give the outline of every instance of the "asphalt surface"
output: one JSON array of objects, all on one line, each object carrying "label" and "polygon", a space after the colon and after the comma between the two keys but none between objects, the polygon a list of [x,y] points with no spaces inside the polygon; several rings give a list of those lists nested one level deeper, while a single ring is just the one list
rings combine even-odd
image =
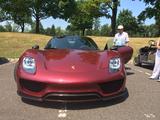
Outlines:
[{"label": "asphalt surface", "polygon": [[121,100],[116,100],[104,102],[77,103],[68,104],[62,103],[56,103],[52,102],[48,103],[40,103],[28,101],[24,101],[20,99],[16,92],[16,86],[13,75],[14,63],[8,63],[6,64],[0,65],[0,120],[57,120],[61,119],[70,120],[160,120],[160,82],[149,80],[148,78],[152,71],[150,69],[144,68],[136,67],[130,64],[126,65],[127,73],[127,86],[129,94],[128,98]]}]

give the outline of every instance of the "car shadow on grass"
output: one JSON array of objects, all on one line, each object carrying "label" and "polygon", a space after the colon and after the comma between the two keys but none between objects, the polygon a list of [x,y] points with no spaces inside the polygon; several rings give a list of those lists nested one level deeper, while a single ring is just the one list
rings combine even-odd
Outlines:
[{"label": "car shadow on grass", "polygon": [[41,102],[33,101],[25,99],[22,99],[23,102],[27,104],[39,107],[48,108],[56,109],[60,109],[64,110],[62,109],[66,110],[64,109],[71,110],[79,110],[92,109],[104,107],[109,107],[114,105],[119,104],[125,101],[129,96],[128,89],[127,92],[126,96],[121,97],[114,99],[105,101],[101,101],[85,102],[76,102],[70,103],[72,102],[67,103],[55,102]]},{"label": "car shadow on grass", "polygon": [[0,57],[0,65],[10,62],[9,61],[8,59],[4,57]]}]

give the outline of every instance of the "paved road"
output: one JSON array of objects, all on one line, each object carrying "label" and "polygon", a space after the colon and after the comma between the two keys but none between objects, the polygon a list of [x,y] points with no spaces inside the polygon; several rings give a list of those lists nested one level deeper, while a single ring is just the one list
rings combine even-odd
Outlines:
[{"label": "paved road", "polygon": [[127,87],[129,92],[129,96],[125,101],[116,100],[108,102],[98,102],[70,104],[50,103],[46,103],[26,102],[21,100],[19,96],[17,96],[16,91],[16,85],[14,81],[13,74],[14,64],[12,63],[0,65],[0,120],[57,120],[61,119],[70,120],[160,120],[160,82],[153,81],[148,79],[148,76],[151,74],[151,70],[142,68],[136,67],[132,65],[127,65]]}]

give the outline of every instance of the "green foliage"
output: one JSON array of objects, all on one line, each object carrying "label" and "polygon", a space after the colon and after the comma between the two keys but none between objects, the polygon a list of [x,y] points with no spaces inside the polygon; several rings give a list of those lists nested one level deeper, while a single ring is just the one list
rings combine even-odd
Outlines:
[{"label": "green foliage", "polygon": [[115,33],[116,31],[116,21],[117,13],[118,9],[117,9],[120,4],[120,0],[107,0],[109,1],[105,0],[107,1],[103,0],[103,2],[101,4],[101,10],[103,14],[103,16],[105,16],[108,20],[108,18],[111,19],[111,30],[112,28],[111,33],[112,37]]},{"label": "green foliage", "polygon": [[99,35],[100,33],[100,20],[98,19],[94,19],[93,28],[92,34],[95,35]]},{"label": "green foliage", "polygon": [[68,25],[66,29],[66,34],[71,35],[79,35],[79,32],[76,27],[71,24],[72,25]]},{"label": "green foliage", "polygon": [[7,22],[7,24],[5,26],[5,31],[8,32],[12,32],[12,27],[11,23]]},{"label": "green foliage", "polygon": [[25,25],[26,23],[30,23],[31,21],[31,14],[28,8],[29,6],[29,2],[26,0],[6,0],[8,1],[3,1],[3,4],[2,2],[1,7],[4,13],[10,17],[8,19],[12,20],[21,27],[21,31],[24,32]]},{"label": "green foliage", "polygon": [[81,2],[83,1],[77,1],[77,7],[75,13],[72,17],[70,17],[69,21],[74,28],[78,30],[82,30],[82,35],[84,35],[85,31],[85,29],[91,29],[93,24],[93,18],[91,14],[88,10],[88,7],[89,3],[90,2],[86,1]]},{"label": "green foliage", "polygon": [[158,32],[157,36],[159,36],[160,34],[160,8],[159,10],[160,6],[160,1],[158,0],[143,0],[146,4],[147,5],[148,5],[144,11],[142,11],[138,17],[139,19],[139,21],[143,21],[147,18],[153,18],[154,17],[156,22],[156,26],[159,32]]},{"label": "green foliage", "polygon": [[[31,28],[30,32],[32,33],[36,33],[36,23],[34,22],[31,23]],[[39,33],[44,34],[45,32],[45,31],[42,24],[41,23],[40,21],[39,26]]]},{"label": "green foliage", "polygon": [[[75,12],[76,7],[76,3],[75,0],[58,0],[59,4],[58,2],[58,11],[59,9],[58,17],[63,19],[68,20],[70,16],[71,17]],[[54,16],[54,13],[52,13],[52,16]]]},{"label": "green foliage", "polygon": [[158,29],[157,29],[155,24],[150,24],[152,25],[140,25],[139,28],[139,33],[138,31],[137,36],[146,37],[156,37],[158,33]]},{"label": "green foliage", "polygon": [[58,26],[55,30],[55,35],[57,36],[61,36],[65,34],[64,30],[63,30],[59,27]]},{"label": "green foliage", "polygon": [[111,26],[110,26],[107,24],[106,24],[102,26],[100,30],[100,35],[103,36],[110,36],[111,32]]},{"label": "green foliage", "polygon": [[[25,25],[31,24],[31,28],[32,28],[31,32],[45,34],[54,36],[55,35],[67,34],[96,35],[104,35],[102,36],[110,35],[114,35],[116,29],[116,25],[117,9],[120,4],[120,0],[0,0],[0,22],[7,20],[11,20],[19,26],[15,26],[8,24],[4,27],[0,26],[0,31],[19,31],[20,27],[22,32],[25,30]],[[134,16],[132,16],[132,11],[125,10],[121,11],[119,15],[117,20],[118,24],[124,24],[126,31],[128,31],[131,36],[139,35],[142,36],[151,36],[160,35],[160,0],[139,0],[146,3],[146,10],[142,11],[138,18],[139,18],[139,24]],[[67,28],[65,33],[61,28],[55,28],[54,26],[44,29],[41,23],[41,20],[45,19],[52,16],[54,18],[59,18],[63,19],[71,23]],[[101,17],[104,16],[108,19],[111,19],[111,26],[107,25],[100,26],[99,17]],[[143,21],[147,18],[152,18],[154,17],[156,21],[156,25],[152,25],[148,26],[143,25]],[[138,34],[143,32],[142,31],[146,34]],[[32,19],[34,19],[34,24],[32,20]]]},{"label": "green foliage", "polygon": [[9,19],[9,17],[7,13],[2,9],[4,4],[3,2],[6,2],[4,0],[0,0],[0,22],[2,22]]},{"label": "green foliage", "polygon": [[55,26],[53,24],[51,28],[49,27],[45,29],[45,34],[48,35],[55,36],[55,31],[56,33]]},{"label": "green foliage", "polygon": [[129,34],[131,37],[134,33],[135,35],[138,30],[138,24],[137,19],[133,16],[131,11],[127,10],[123,10],[121,11],[120,12],[118,16],[117,23],[118,25],[122,25],[121,24],[125,27],[124,28]]},{"label": "green foliage", "polygon": [[40,31],[41,28],[39,27],[41,27],[40,23],[41,25],[40,21],[43,19],[47,18],[48,17],[47,12],[48,9],[49,11],[48,6],[48,4],[51,4],[48,2],[52,2],[51,1],[47,2],[47,0],[26,0],[29,1],[29,8],[32,14],[33,18],[34,18],[36,23],[34,27],[35,27],[34,30],[35,28],[35,33],[39,33],[43,31]]},{"label": "green foliage", "polygon": [[27,23],[31,24],[32,20],[32,16],[34,18],[36,23],[35,28],[35,32],[37,33],[41,32],[40,29],[40,21],[43,19],[45,19],[51,16],[54,18],[62,18],[66,20],[72,15],[72,10],[74,13],[75,4],[75,0],[0,0],[0,21],[6,20],[8,18],[5,18],[8,14],[10,18],[10,20],[12,20],[21,27],[23,33],[25,26],[26,22]]},{"label": "green foliage", "polygon": [[6,32],[5,28],[1,25],[0,26],[0,32]]},{"label": "green foliage", "polygon": [[88,29],[92,29],[94,23],[94,19],[96,19],[101,16],[103,16],[103,13],[101,11],[101,4],[104,3],[108,2],[110,0],[77,0],[76,3],[76,8],[74,13],[75,14],[70,17],[69,21],[71,24],[72,28],[74,28],[74,30],[81,30],[82,35],[86,34],[85,33],[85,30]]},{"label": "green foliage", "polygon": [[0,7],[0,22],[2,22],[9,19],[9,17]]},{"label": "green foliage", "polygon": [[73,9],[75,5],[75,4],[74,0],[29,0],[31,4],[30,5],[32,6],[30,6],[34,19],[35,17],[36,23],[36,33],[39,33],[39,28],[40,20],[47,18],[51,16],[54,18],[60,18],[67,19],[71,14],[72,16],[72,10],[74,11]]}]

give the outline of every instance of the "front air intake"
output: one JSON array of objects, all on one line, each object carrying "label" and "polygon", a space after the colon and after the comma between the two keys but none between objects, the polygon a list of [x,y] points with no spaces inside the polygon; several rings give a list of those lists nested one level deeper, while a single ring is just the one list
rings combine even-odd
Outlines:
[{"label": "front air intake", "polygon": [[100,83],[99,85],[102,90],[104,93],[109,93],[107,94],[113,93],[121,89],[122,85],[123,87],[124,80],[120,79],[120,80],[111,81],[103,83]]},{"label": "front air intake", "polygon": [[20,83],[21,87],[26,89],[30,91],[37,92],[38,92],[42,91],[45,87],[46,85],[43,83],[29,80],[21,79],[20,78]]}]

